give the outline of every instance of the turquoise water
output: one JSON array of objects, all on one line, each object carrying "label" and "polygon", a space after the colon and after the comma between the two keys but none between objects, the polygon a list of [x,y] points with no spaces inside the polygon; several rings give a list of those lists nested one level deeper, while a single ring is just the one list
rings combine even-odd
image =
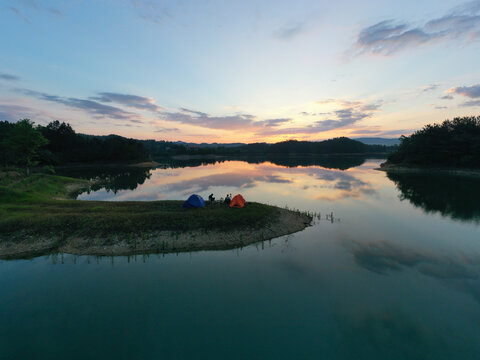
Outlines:
[{"label": "turquoise water", "polygon": [[128,200],[179,199],[194,191],[206,197],[213,192],[218,198],[229,192],[243,194],[246,199],[317,212],[322,217],[302,232],[234,250],[126,257],[94,257],[59,254],[24,260],[0,261],[0,359],[89,359],[293,359],[478,359],[480,355],[480,214],[479,181],[474,179],[427,175],[390,176],[375,170],[381,160],[368,160],[344,166],[332,165],[283,166],[270,162],[231,161],[186,167],[167,166],[135,175],[124,169],[94,175],[110,182],[89,194],[79,194],[80,199]]}]

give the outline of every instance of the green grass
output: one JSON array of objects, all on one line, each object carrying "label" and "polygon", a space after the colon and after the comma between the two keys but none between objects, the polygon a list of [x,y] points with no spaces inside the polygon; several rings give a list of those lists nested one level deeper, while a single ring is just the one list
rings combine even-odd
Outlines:
[{"label": "green grass", "polygon": [[40,201],[40,202],[54,198],[68,198],[70,195],[69,186],[78,189],[83,187],[88,189],[89,182],[85,180],[70,178],[39,173],[26,177],[17,172],[0,172],[0,204],[7,202],[16,202],[26,200],[31,202]]},{"label": "green grass", "polygon": [[14,178],[8,184],[5,180],[0,187],[0,234],[9,236],[17,234],[32,235],[58,234],[62,231],[65,236],[75,235],[82,236],[95,235],[102,236],[113,233],[132,234],[161,230],[167,230],[175,233],[201,229],[227,231],[232,229],[251,228],[260,228],[274,220],[278,214],[278,209],[272,206],[251,202],[247,203],[243,209],[232,209],[223,204],[209,204],[203,208],[195,209],[181,209],[182,201],[122,202],[110,202],[67,200],[58,200],[54,198],[68,198],[69,192],[68,188],[74,185],[85,186],[89,184],[81,180],[42,174],[36,174],[26,178]]}]

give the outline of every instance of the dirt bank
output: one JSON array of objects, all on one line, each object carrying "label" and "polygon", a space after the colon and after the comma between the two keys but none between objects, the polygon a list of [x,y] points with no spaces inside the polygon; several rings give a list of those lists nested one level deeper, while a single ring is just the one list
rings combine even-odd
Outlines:
[{"label": "dirt bank", "polygon": [[5,238],[0,244],[0,259],[25,258],[59,252],[81,255],[124,255],[154,253],[188,252],[203,250],[222,250],[240,247],[250,244],[297,232],[308,226],[312,220],[310,216],[289,210],[279,209],[280,213],[277,219],[269,225],[259,229],[246,229],[230,231],[213,230],[209,231],[204,230],[183,232],[161,231],[156,231],[144,233],[140,236],[125,236],[113,235],[109,237],[77,237],[73,236],[64,238],[60,235],[47,237],[24,236],[20,241],[17,236],[13,242]]}]

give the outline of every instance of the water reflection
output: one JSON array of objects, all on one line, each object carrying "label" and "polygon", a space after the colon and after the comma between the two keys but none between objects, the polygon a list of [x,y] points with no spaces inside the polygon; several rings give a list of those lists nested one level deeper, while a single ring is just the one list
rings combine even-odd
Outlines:
[{"label": "water reflection", "polygon": [[456,253],[452,253],[443,255],[430,251],[411,248],[393,243],[385,240],[364,243],[351,240],[345,243],[353,255],[355,260],[358,265],[366,269],[379,274],[387,274],[392,271],[397,271],[407,267],[416,269],[423,274],[440,279],[475,279],[479,278],[480,255]]},{"label": "water reflection", "polygon": [[216,163],[193,167],[178,168],[136,169],[120,170],[113,174],[108,173],[104,170],[97,174],[89,173],[79,175],[101,180],[90,191],[79,196],[80,200],[139,200],[180,199],[192,193],[197,193],[203,196],[213,193],[218,199],[227,193],[241,193],[249,197],[249,201],[271,202],[272,198],[279,202],[283,195],[296,193],[300,197],[316,200],[326,200],[330,201],[347,198],[359,198],[366,195],[373,195],[376,191],[374,186],[364,172],[356,170],[340,170],[314,166],[305,167],[301,166],[290,167],[286,166],[280,166],[270,162],[221,161]]},{"label": "water reflection", "polygon": [[151,173],[151,168],[127,167],[118,167],[114,166],[100,167],[85,167],[61,168],[56,171],[58,175],[90,180],[94,181],[94,183],[91,187],[90,191],[94,192],[104,188],[108,192],[112,191],[115,195],[119,190],[135,190],[139,185],[144,184],[147,179],[150,179]]},{"label": "water reflection", "polygon": [[366,160],[366,158],[359,156],[315,156],[317,157],[309,156],[270,156],[265,158],[253,159],[255,158],[239,159],[252,163],[258,163],[267,162],[267,161],[276,165],[287,167],[296,167],[319,166],[324,168],[333,169],[346,170],[350,168],[361,166]]},{"label": "water reflection", "polygon": [[352,254],[357,265],[372,272],[382,275],[387,275],[407,269],[414,270],[423,275],[439,280],[444,284],[452,288],[463,292],[471,296],[478,302],[480,302],[480,284],[478,280],[480,277],[480,253],[465,253],[451,250],[447,253],[442,253],[438,249],[434,248],[428,250],[410,247],[405,245],[400,245],[387,240],[365,242],[350,240],[344,240],[343,244]]},{"label": "water reflection", "polygon": [[195,167],[225,162],[226,161],[241,161],[253,164],[258,164],[266,162],[285,167],[297,167],[318,166],[330,169],[348,170],[347,169],[360,166],[365,163],[366,158],[362,156],[297,156],[293,155],[287,156],[273,156],[241,157],[234,157],[224,158],[220,157],[206,158],[179,157],[175,158],[157,159],[161,168],[174,168]]},{"label": "water reflection", "polygon": [[393,181],[400,192],[400,200],[407,200],[416,207],[419,207],[428,213],[433,212],[439,212],[440,214],[457,220],[479,222],[480,220],[480,179],[467,177],[421,173],[387,173],[388,178]]},{"label": "water reflection", "polygon": [[375,309],[345,310],[334,315],[343,341],[336,358],[345,359],[373,359],[378,358],[378,354],[382,354],[381,358],[386,359],[443,359],[449,357],[445,353],[446,345],[434,328],[425,327],[419,320],[409,316],[398,309]]}]

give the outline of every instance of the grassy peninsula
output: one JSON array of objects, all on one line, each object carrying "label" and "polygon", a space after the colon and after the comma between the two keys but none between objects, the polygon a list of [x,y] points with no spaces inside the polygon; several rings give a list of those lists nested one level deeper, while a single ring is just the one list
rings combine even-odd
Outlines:
[{"label": "grassy peninsula", "polygon": [[232,209],[221,203],[209,204],[203,208],[187,210],[180,208],[183,201],[121,202],[82,201],[71,199],[76,192],[92,185],[88,181],[46,174],[34,174],[26,177],[19,171],[2,171],[0,175],[0,257],[5,258],[43,254],[56,251],[80,254],[113,255],[155,252],[174,252],[213,249],[225,249],[237,247],[302,230],[310,223],[311,217],[300,213],[249,201],[243,209]]}]

